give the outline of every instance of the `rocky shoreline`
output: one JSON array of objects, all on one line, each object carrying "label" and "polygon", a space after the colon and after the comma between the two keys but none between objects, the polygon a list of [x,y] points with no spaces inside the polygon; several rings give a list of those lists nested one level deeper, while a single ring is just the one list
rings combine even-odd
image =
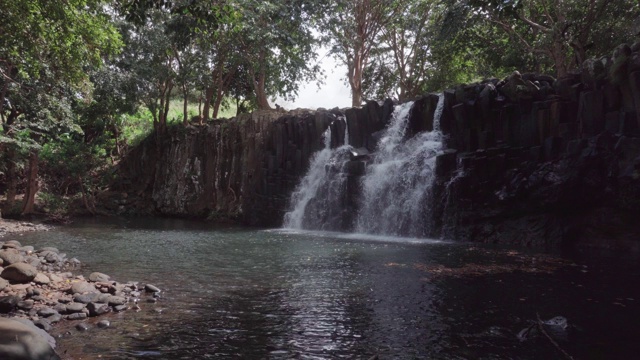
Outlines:
[{"label": "rocky shoreline", "polygon": [[[90,329],[87,319],[114,312],[140,311],[139,301],[155,302],[160,298],[161,290],[153,285],[134,282],[123,283],[112,280],[108,275],[98,272],[92,272],[87,278],[73,273],[81,268],[81,263],[78,259],[72,258],[52,247],[46,247],[39,249],[21,243],[5,233],[12,233],[37,230],[48,230],[45,226],[21,222],[13,222],[7,226],[7,221],[1,220],[0,226],[0,255],[0,359],[61,359],[55,351],[55,339],[47,333],[56,325],[68,322],[77,322],[74,327],[79,331],[86,331]],[[97,328],[106,328],[110,326],[108,318],[96,322]]]}]

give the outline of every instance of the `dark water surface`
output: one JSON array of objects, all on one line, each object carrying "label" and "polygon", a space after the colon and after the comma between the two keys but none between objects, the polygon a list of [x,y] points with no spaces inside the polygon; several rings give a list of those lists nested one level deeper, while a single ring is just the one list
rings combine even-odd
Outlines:
[{"label": "dark water surface", "polygon": [[84,359],[104,358],[129,359],[367,359],[375,355],[382,359],[562,359],[564,355],[544,336],[521,342],[516,334],[530,326],[538,314],[542,320],[564,315],[570,324],[566,333],[554,334],[558,346],[577,359],[628,359],[640,357],[640,268],[634,254],[577,254],[570,258],[468,244],[336,234],[302,233],[219,227],[177,220],[137,220],[86,221],[45,233],[30,233],[18,238],[25,245],[57,247],[85,263],[82,272],[102,271],[121,281],[134,280],[153,284],[164,290],[158,304],[141,303],[142,310],[104,316],[113,326],[104,330],[93,327],[83,334],[72,328],[75,323],[62,324],[55,329],[63,358]]}]

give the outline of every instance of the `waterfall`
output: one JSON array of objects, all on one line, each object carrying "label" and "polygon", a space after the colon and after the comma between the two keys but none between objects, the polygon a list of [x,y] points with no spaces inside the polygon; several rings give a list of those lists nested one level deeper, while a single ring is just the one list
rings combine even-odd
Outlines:
[{"label": "waterfall", "polygon": [[285,228],[300,229],[331,229],[340,228],[341,216],[346,188],[346,177],[343,172],[343,166],[349,158],[349,152],[350,146],[346,145],[331,150],[331,126],[323,134],[324,148],[315,154],[310,162],[310,166],[308,171],[292,194],[290,201],[290,211],[285,214],[284,223]]},{"label": "waterfall", "polygon": [[379,143],[378,149],[362,180],[362,191],[360,209],[357,220],[356,231],[361,232],[391,235],[426,236],[428,232],[426,217],[428,210],[427,203],[434,177],[435,157],[442,148],[442,136],[439,130],[439,115],[442,111],[443,99],[441,95],[434,117],[434,131],[421,133],[407,140],[405,135],[411,109],[414,103],[407,103],[397,107],[392,115],[391,123]]},{"label": "waterfall", "polygon": [[[359,198],[354,208],[347,189],[353,192],[353,177],[346,174],[345,167],[352,158],[352,146],[344,145],[336,149],[331,149],[331,132],[330,128],[323,134],[324,148],[312,157],[309,170],[293,193],[290,203],[290,211],[285,214],[284,226],[288,228],[323,230],[353,230],[363,233],[410,236],[427,236],[429,231],[427,218],[429,214],[428,202],[434,177],[435,157],[443,148],[442,135],[439,130],[439,122],[445,100],[441,94],[434,115],[434,131],[420,133],[411,138],[406,138],[413,101],[397,106],[392,113],[390,122],[377,144],[376,151],[367,162],[366,171],[359,179]],[[348,133],[345,133],[345,143],[348,143]]]}]

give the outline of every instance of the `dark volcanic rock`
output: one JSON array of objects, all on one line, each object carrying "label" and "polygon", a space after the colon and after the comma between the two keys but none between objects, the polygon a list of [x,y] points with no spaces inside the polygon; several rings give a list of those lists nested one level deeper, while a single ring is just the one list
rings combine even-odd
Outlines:
[{"label": "dark volcanic rock", "polygon": [[8,313],[14,310],[17,306],[20,301],[20,297],[16,296],[2,296],[4,297],[0,297],[0,313]]},{"label": "dark volcanic rock", "polygon": [[99,316],[107,313],[110,312],[110,309],[108,305],[109,304],[91,302],[87,304],[87,308],[89,311],[89,315],[92,316]]}]

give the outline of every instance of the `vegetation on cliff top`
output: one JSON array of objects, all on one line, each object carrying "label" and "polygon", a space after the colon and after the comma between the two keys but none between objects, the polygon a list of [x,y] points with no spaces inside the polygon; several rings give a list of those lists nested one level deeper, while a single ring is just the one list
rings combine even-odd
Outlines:
[{"label": "vegetation on cliff top", "polygon": [[[490,76],[502,76],[514,70],[553,73],[560,77],[581,66],[585,59],[610,53],[617,44],[628,41],[638,34],[639,3],[627,0],[533,0],[529,1],[465,0],[334,0],[323,2],[308,0],[283,1],[231,0],[70,0],[63,2],[40,0],[0,0],[4,17],[0,27],[0,189],[4,195],[3,215],[33,214],[36,193],[42,193],[49,209],[65,209],[70,198],[75,198],[90,212],[94,212],[93,197],[109,180],[110,169],[131,146],[154,130],[160,135],[172,124],[201,123],[237,112],[271,108],[270,97],[294,98],[302,82],[322,80],[318,57],[334,56],[348,68],[345,78],[351,89],[353,106],[360,106],[365,99],[390,97],[403,100],[459,83]],[[322,46],[329,47],[329,54],[317,54]],[[22,203],[18,203],[18,194],[24,194]]]}]

